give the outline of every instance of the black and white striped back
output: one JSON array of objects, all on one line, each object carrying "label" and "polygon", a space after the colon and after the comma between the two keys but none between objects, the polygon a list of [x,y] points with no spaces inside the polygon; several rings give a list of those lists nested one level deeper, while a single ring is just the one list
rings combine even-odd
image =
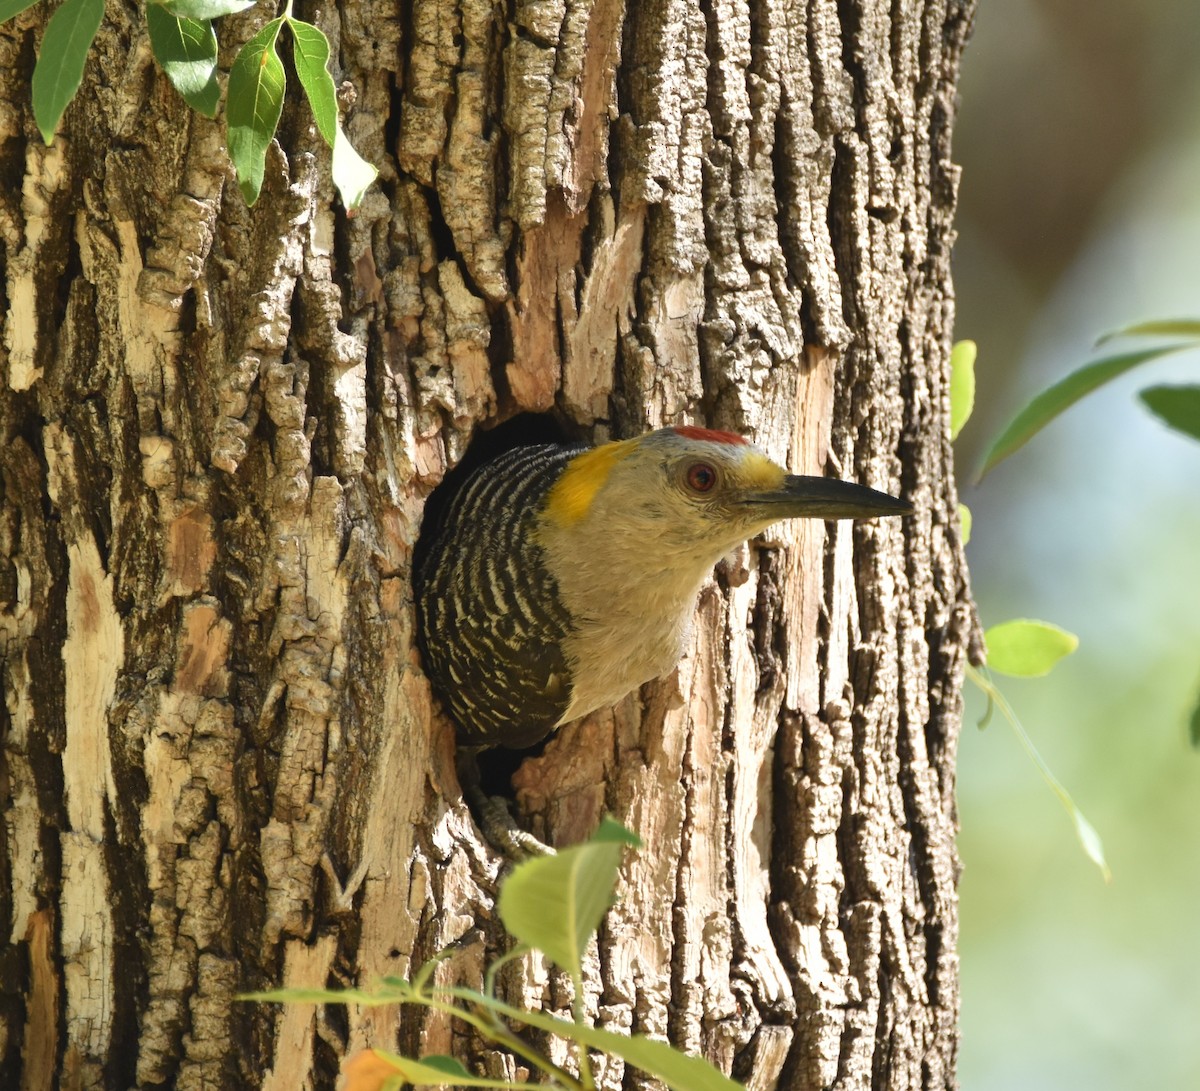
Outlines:
[{"label": "black and white striped back", "polygon": [[581,447],[541,445],[515,448],[482,465],[467,478],[449,504],[414,574],[420,646],[433,684],[458,727],[460,741],[474,745],[530,746],[554,730],[571,701],[570,672],[561,644],[571,625],[536,539],[537,523],[550,488]]}]

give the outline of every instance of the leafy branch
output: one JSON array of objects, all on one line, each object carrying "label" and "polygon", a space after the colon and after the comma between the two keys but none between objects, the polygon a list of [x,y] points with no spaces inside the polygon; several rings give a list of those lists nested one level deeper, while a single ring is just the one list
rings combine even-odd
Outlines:
[{"label": "leafy branch", "polygon": [[[1168,344],[1151,344],[1117,355],[1102,358],[1075,370],[1039,394],[1022,408],[994,441],[985,456],[979,479],[998,463],[1014,453],[1061,414],[1089,393],[1141,365],[1169,355],[1200,350],[1200,319],[1159,319],[1132,324],[1107,333],[1098,339],[1097,348],[1115,340],[1156,341],[1165,338],[1172,339]],[[1169,386],[1159,385],[1141,389],[1139,396],[1144,405],[1170,428],[1194,440],[1200,441],[1200,385]],[[1191,745],[1200,750],[1200,704],[1199,700],[1189,717],[1188,731]]]},{"label": "leafy branch", "polygon": [[[738,1091],[742,1087],[702,1059],[685,1055],[664,1042],[639,1035],[624,1035],[591,1026],[584,1017],[583,966],[586,951],[614,898],[618,869],[625,847],[641,845],[634,835],[611,819],[605,819],[589,842],[518,864],[501,886],[497,906],[500,919],[518,944],[488,966],[483,990],[432,984],[438,964],[449,955],[445,951],[424,964],[411,979],[388,977],[374,989],[283,989],[245,994],[241,1000],[364,1005],[415,1005],[452,1016],[476,1030],[481,1037],[515,1053],[545,1077],[539,1083],[477,1077],[455,1058],[438,1054],[412,1058],[378,1049],[366,1050],[349,1059],[343,1071],[345,1091],[373,1091],[402,1085],[507,1088],[549,1087],[567,1091],[596,1091],[588,1051],[615,1056],[676,1091]],[[574,985],[573,1020],[513,1007],[493,995],[497,973],[502,965],[535,949],[570,975]],[[512,1030],[510,1023],[543,1032],[573,1044],[579,1075],[567,1071]]]},{"label": "leafy branch", "polygon": [[[1062,413],[1088,394],[1139,366],[1172,354],[1200,349],[1200,320],[1154,320],[1130,325],[1104,335],[1097,342],[1097,348],[1117,339],[1173,338],[1172,343],[1150,345],[1094,361],[1075,370],[1033,398],[1013,419],[993,442],[986,454],[979,475],[980,479],[1001,461],[1017,451]],[[1200,441],[1200,386],[1168,387],[1159,385],[1141,392],[1142,401],[1170,427]]]},{"label": "leafy branch", "polygon": [[[1046,621],[1019,618],[989,626],[984,634],[989,669],[983,670],[968,666],[966,675],[988,699],[988,707],[979,725],[982,729],[989,722],[993,707],[998,707],[1031,761],[1068,812],[1083,850],[1100,870],[1106,882],[1112,880],[1100,837],[1067,790],[1049,768],[992,677],[991,672],[1017,677],[1038,677],[1046,675],[1058,661],[1076,650],[1079,642],[1075,635]],[[951,438],[955,440],[973,412],[975,393],[974,367],[978,350],[972,341],[960,341],[953,347],[950,360]],[[972,521],[970,510],[960,503],[959,511],[964,543],[969,540]]]},{"label": "leafy branch", "polygon": [[[277,50],[279,34],[286,25],[292,42],[293,64],[320,133],[332,151],[332,179],[347,210],[356,209],[378,172],[352,148],[342,128],[333,79],[328,69],[330,42],[319,28],[295,17],[289,0],[283,13],[270,21],[241,47],[229,72],[226,93],[227,146],[244,200],[252,207],[261,193],[266,153],[276,133],[286,90],[286,74]],[[171,83],[192,109],[210,118],[217,116],[221,99],[215,19],[251,8],[257,0],[149,0],[144,6],[147,30],[155,59]],[[52,143],[59,121],[81,85],[86,59],[103,19],[104,0],[63,0],[46,25],[31,82],[31,98],[35,122],[46,144]],[[0,0],[0,23],[19,15],[37,0]]]}]

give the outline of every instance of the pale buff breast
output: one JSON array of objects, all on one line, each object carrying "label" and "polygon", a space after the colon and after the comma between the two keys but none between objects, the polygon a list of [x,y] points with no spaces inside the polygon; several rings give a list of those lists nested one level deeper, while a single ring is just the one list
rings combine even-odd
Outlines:
[{"label": "pale buff breast", "polygon": [[[573,668],[572,700],[560,723],[566,723],[592,712],[615,704],[647,682],[667,674],[674,668],[685,651],[690,632],[695,596],[693,591],[685,609],[673,611],[665,616],[646,611],[608,617],[603,624],[585,625],[567,639],[565,649]],[[591,664],[589,668],[581,669],[576,664]]]},{"label": "pale buff breast", "polygon": [[599,539],[586,555],[561,570],[560,591],[576,623],[563,645],[572,670],[572,701],[561,722],[568,722],[597,709],[613,705],[646,682],[671,672],[686,648],[699,588],[712,569],[712,557],[647,556],[645,548],[637,558],[624,556],[625,545],[620,541]]}]

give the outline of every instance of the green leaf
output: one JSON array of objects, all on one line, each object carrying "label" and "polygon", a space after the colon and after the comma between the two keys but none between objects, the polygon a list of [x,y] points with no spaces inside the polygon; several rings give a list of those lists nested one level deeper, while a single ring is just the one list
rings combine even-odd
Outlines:
[{"label": "green leaf", "polygon": [[1016,677],[1038,677],[1047,674],[1058,660],[1074,652],[1078,646],[1078,637],[1050,623],[1028,619],[1015,619],[991,627],[984,632],[989,666],[993,671]]},{"label": "green leaf", "polygon": [[616,822],[605,822],[590,842],[559,851],[558,855],[531,859],[518,864],[501,888],[496,908],[507,930],[520,941],[543,951],[555,964],[578,978],[582,972],[582,959],[588,943],[613,900],[617,872],[623,850],[633,836]]},{"label": "green leaf", "polygon": [[958,511],[960,520],[962,543],[964,546],[968,544],[971,538],[972,526],[972,514],[970,510],[965,504],[958,503]]},{"label": "green leaf", "polygon": [[1196,749],[1200,749],[1200,702],[1198,702],[1196,708],[1192,711],[1189,722],[1189,737],[1192,747]]},{"label": "green leaf", "polygon": [[154,56],[171,83],[190,106],[207,117],[215,117],[219,103],[220,89],[216,78],[217,38],[210,22],[173,16],[160,5],[151,3],[146,6],[147,26]]},{"label": "green leaf", "polygon": [[598,827],[589,840],[590,843],[616,843],[620,845],[635,848],[643,848],[643,842],[639,836],[609,815],[604,815]]},{"label": "green leaf", "polygon": [[397,1068],[407,1082],[416,1085],[503,1088],[519,1088],[537,1086],[527,1082],[518,1082],[474,1076],[458,1059],[444,1055],[430,1055],[415,1061],[397,1054],[384,1054]]},{"label": "green leaf", "polygon": [[348,141],[340,123],[334,83],[328,69],[330,50],[328,40],[318,27],[290,17],[288,21],[293,35],[293,48],[296,70],[314,115],[318,130],[332,150],[332,177],[346,210],[352,210],[357,207],[377,175],[377,170],[360,156]]},{"label": "green leaf", "polygon": [[336,129],[336,138],[333,146],[331,174],[335,185],[347,210],[354,210],[360,205],[367,191],[378,175],[377,169],[360,156],[350,143],[339,123]]},{"label": "green leaf", "polygon": [[330,52],[328,40],[322,31],[314,25],[289,17],[288,22],[293,38],[293,48],[296,71],[314,115],[318,130],[330,147],[334,145],[338,116],[335,87],[327,68]]},{"label": "green leaf", "polygon": [[645,1073],[660,1080],[674,1091],[743,1091],[742,1085],[724,1075],[707,1061],[684,1054],[664,1042],[637,1035],[629,1036],[565,1020],[536,1011],[524,1011],[490,997],[484,997],[470,989],[454,988],[446,990],[444,995],[458,998],[487,1008],[501,1017],[581,1044],[589,1049],[619,1057]]},{"label": "green leaf", "polygon": [[[246,10],[254,5],[258,0],[165,0],[160,6],[173,15],[182,18],[205,21]],[[151,1],[148,7],[153,5],[154,0]]]},{"label": "green leaf", "polygon": [[966,668],[966,676],[989,698],[989,713],[993,705],[999,709],[1040,774],[1070,815],[1078,839],[1085,853],[1100,870],[1105,882],[1111,882],[1112,875],[1105,858],[1101,838],[1061,783],[1054,775],[1039,753],[1004,696],[989,676],[968,664]]},{"label": "green leaf", "polygon": [[1002,460],[1015,452],[1056,417],[1087,394],[1141,364],[1168,354],[1192,348],[1189,344],[1174,344],[1105,358],[1076,370],[1034,398],[1009,424],[987,452],[979,477],[983,476]]},{"label": "green leaf", "polygon": [[38,1],[36,0],[0,0],[0,24],[14,17]]},{"label": "green leaf", "polygon": [[955,440],[973,412],[975,396],[975,378],[974,367],[977,355],[977,347],[975,341],[964,340],[956,343],[953,347],[950,358],[951,440]]},{"label": "green leaf", "polygon": [[98,30],[104,13],[104,0],[64,0],[51,17],[46,27],[31,81],[32,104],[35,121],[46,145],[52,143],[55,131],[63,113],[81,84],[87,54]]},{"label": "green leaf", "polygon": [[334,86],[334,78],[329,73],[329,40],[321,29],[299,19],[288,19],[288,25],[292,33],[292,52],[295,60],[296,72],[317,124],[317,130],[332,149],[337,131],[337,96]]},{"label": "green leaf", "polygon": [[434,1054],[425,1056],[419,1059],[419,1063],[424,1066],[450,1075],[470,1077],[470,1073],[458,1059],[451,1056]]},{"label": "green leaf", "polygon": [[1158,337],[1190,337],[1200,340],[1200,320],[1190,319],[1174,319],[1172,320],[1154,320],[1132,324],[1104,334],[1096,342],[1097,347],[1118,338],[1151,336]]},{"label": "green leaf", "polygon": [[414,993],[421,993],[432,978],[439,964],[451,956],[453,952],[447,949],[439,952],[422,964],[411,981],[411,988]]},{"label": "green leaf", "polygon": [[406,1083],[416,1086],[446,1087],[521,1088],[538,1086],[532,1083],[473,1076],[456,1058],[440,1055],[431,1055],[419,1061],[381,1050],[374,1050],[378,1055],[393,1065]]},{"label": "green leaf", "polygon": [[726,1076],[704,1059],[688,1055],[671,1047],[668,1043],[638,1035],[626,1036],[593,1027],[581,1026],[575,1032],[575,1038],[589,1049],[620,1057],[628,1064],[659,1080],[674,1091],[744,1091],[743,1085]]},{"label": "green leaf", "polygon": [[1067,795],[1066,804],[1074,825],[1077,837],[1087,856],[1101,871],[1106,882],[1111,882],[1112,876],[1105,857],[1102,840],[1099,834],[1071,798]]},{"label": "green leaf", "polygon": [[1193,438],[1200,440],[1200,386],[1168,386],[1162,385],[1144,389],[1139,395],[1144,404],[1168,426]]},{"label": "green leaf", "polygon": [[240,188],[247,205],[253,206],[261,191],[265,168],[265,156],[281,116],[285,82],[284,69],[274,48],[284,19],[280,17],[269,22],[242,47],[230,71],[227,93],[228,150],[238,176]]},{"label": "green leaf", "polygon": [[[626,1036],[584,1025],[566,1024],[575,1028],[570,1035],[589,1049],[622,1058],[625,1062],[661,1081],[674,1091],[742,1091],[742,1085],[726,1076],[705,1060],[682,1053],[665,1042],[638,1035]],[[546,1024],[547,1018],[536,1013],[526,1013],[522,1020],[540,1029],[550,1029]],[[566,1034],[565,1027],[556,1033]]]}]

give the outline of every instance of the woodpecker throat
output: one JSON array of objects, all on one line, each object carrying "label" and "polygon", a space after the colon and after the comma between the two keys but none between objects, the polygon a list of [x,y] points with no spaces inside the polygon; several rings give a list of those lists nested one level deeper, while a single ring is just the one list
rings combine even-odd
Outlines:
[{"label": "woodpecker throat", "polygon": [[593,448],[545,445],[513,448],[473,471],[450,502],[414,574],[419,638],[427,672],[457,726],[460,742],[473,746],[529,747],[564,724],[619,700],[645,682],[671,671],[684,650],[698,589],[716,562],[740,543],[782,519],[801,517],[832,519],[902,515],[912,510],[908,503],[872,489],[832,479],[789,475],[739,435],[683,426]]}]

